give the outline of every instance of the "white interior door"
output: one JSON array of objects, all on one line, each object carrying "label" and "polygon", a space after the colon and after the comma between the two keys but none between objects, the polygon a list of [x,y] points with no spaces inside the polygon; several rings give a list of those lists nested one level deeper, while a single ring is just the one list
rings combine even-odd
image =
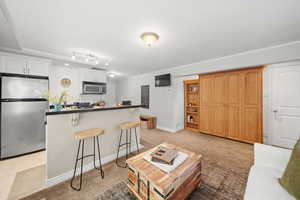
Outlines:
[{"label": "white interior door", "polygon": [[279,146],[288,148],[292,148],[300,136],[300,64],[292,65],[275,68],[272,72],[272,80],[271,84],[272,92],[271,100],[272,112],[272,136],[273,144]]}]

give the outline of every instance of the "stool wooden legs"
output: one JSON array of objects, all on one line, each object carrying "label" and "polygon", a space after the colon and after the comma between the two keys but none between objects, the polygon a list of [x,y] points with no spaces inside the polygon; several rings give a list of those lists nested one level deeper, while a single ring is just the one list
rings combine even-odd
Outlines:
[{"label": "stool wooden legs", "polygon": [[[125,165],[120,164],[119,159],[120,148],[125,145],[126,147],[126,152],[125,157],[127,161],[129,154],[131,154],[131,129],[126,129],[126,133],[125,137],[126,141],[125,143],[121,144],[121,142],[123,135],[123,129],[121,129],[121,131],[119,141],[118,148],[117,152],[116,165],[120,167],[125,168],[127,167],[127,163],[125,161]],[[136,127],[135,129],[135,136],[136,142],[137,152],[139,152],[138,140],[137,136]],[[128,131],[129,133],[129,138],[128,137]],[[128,138],[129,140],[128,142]]]},{"label": "stool wooden legs", "polygon": [[[101,159],[100,148],[99,144],[99,140],[98,136],[94,136],[96,137],[93,137],[93,154],[87,155],[84,156],[84,144],[85,140],[84,139],[80,140],[79,141],[77,153],[75,165],[72,179],[70,184],[71,188],[75,190],[80,191],[82,186],[82,182],[83,166],[83,162],[84,158],[88,157],[93,156],[94,160],[93,159],[94,164],[94,168],[100,171],[102,179],[104,178],[104,172],[102,168]],[[76,175],[77,165],[79,160],[81,160],[80,178],[79,183],[79,187],[74,186],[73,183],[74,180]],[[96,166],[96,158],[95,145],[95,141],[97,138],[97,143],[98,153],[99,163],[100,167],[98,169]],[[79,159],[79,155],[80,149],[81,147],[81,156]]]}]

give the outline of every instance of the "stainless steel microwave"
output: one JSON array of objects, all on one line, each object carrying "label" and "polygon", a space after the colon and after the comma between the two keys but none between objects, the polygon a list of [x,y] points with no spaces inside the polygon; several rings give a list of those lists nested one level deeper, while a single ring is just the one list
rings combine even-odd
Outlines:
[{"label": "stainless steel microwave", "polygon": [[85,94],[106,94],[106,83],[98,82],[93,82],[83,81],[82,84],[82,93]]}]

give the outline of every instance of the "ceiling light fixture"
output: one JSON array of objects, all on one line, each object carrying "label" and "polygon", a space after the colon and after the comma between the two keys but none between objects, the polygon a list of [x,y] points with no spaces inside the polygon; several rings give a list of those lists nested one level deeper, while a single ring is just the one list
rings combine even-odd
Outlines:
[{"label": "ceiling light fixture", "polygon": [[69,63],[64,63],[65,66],[69,66]]},{"label": "ceiling light fixture", "polygon": [[159,41],[159,35],[153,32],[146,32],[144,33],[140,36],[143,41],[145,42],[148,47],[151,47],[158,39]]},{"label": "ceiling light fixture", "polygon": [[100,57],[99,57],[94,54],[90,53],[77,52],[73,51],[75,52],[72,52],[72,57],[70,57],[74,60],[78,60],[78,61],[87,63],[93,65],[98,65],[102,63],[103,65],[108,66],[109,64],[109,63],[108,59],[107,59]]},{"label": "ceiling light fixture", "polygon": [[116,76],[116,74],[112,72],[110,72],[109,71],[108,76],[112,78]]}]

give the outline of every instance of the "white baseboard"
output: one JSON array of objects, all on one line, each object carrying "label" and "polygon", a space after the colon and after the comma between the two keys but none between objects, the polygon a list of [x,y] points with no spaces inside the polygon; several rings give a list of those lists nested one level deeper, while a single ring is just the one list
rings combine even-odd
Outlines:
[{"label": "white baseboard", "polygon": [[168,127],[157,126],[157,130],[158,129],[172,133],[174,133],[178,131],[179,130],[174,129],[166,128]]},{"label": "white baseboard", "polygon": [[[50,187],[62,182],[63,182],[69,179],[73,176],[73,169],[60,175],[46,180],[46,183],[47,187]],[[102,165],[103,165],[112,161],[116,159],[117,155],[117,153],[110,155],[103,158],[101,160]],[[93,162],[90,163],[83,166],[83,172],[86,172],[90,170],[94,169],[94,167]],[[126,152],[126,150],[121,150],[118,157],[125,156]],[[76,172],[76,176],[80,174],[80,168],[77,168]],[[132,146],[132,152],[138,151],[135,145],[133,148]],[[139,149],[145,148],[144,147],[144,146],[140,144],[139,145]],[[96,160],[96,166],[99,166],[99,160]]]}]

